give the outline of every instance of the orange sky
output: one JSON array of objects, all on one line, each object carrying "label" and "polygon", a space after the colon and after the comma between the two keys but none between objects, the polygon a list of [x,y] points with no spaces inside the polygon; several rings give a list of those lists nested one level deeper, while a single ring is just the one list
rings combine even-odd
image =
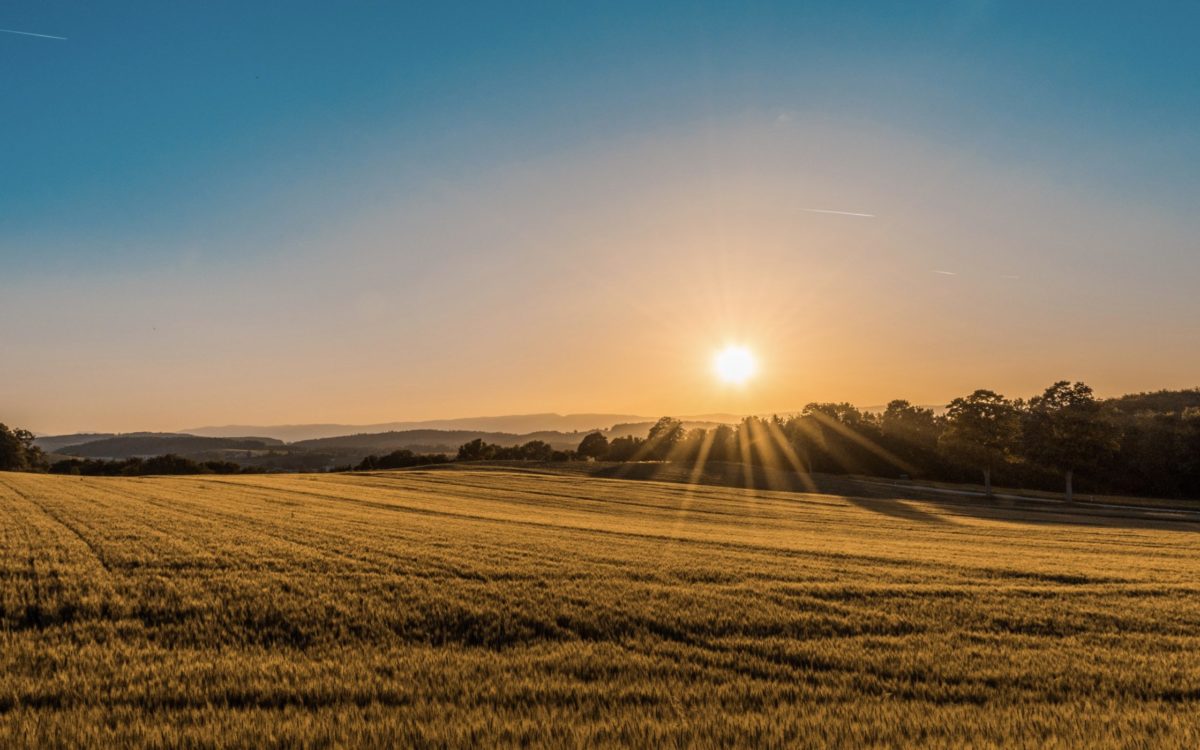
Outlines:
[{"label": "orange sky", "polygon": [[[753,113],[607,140],[580,151],[501,165],[477,174],[381,191],[371,204],[339,212],[307,236],[255,247],[252,258],[213,258],[193,238],[168,261],[74,275],[46,268],[7,293],[1,312],[36,311],[6,334],[0,386],[0,420],[42,431],[168,429],[223,423],[370,422],[547,411],[676,414],[794,410],[813,400],[846,400],[869,406],[898,397],[938,404],[982,386],[1027,397],[1057,379],[1083,379],[1104,393],[1200,385],[1200,295],[1180,278],[1196,279],[1195,217],[1173,215],[1119,191],[1065,180],[1025,164],[1007,165],[886,128],[773,113]],[[750,346],[760,361],[760,375],[742,389],[721,385],[711,374],[712,353],[729,341]],[[366,168],[343,179],[387,185],[387,176]],[[871,213],[873,218],[816,213],[806,208]]]}]

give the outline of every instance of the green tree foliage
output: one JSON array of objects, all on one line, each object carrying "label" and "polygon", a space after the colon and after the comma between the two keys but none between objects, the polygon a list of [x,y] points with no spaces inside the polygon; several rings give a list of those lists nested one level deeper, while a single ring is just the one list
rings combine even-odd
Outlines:
[{"label": "green tree foliage", "polygon": [[1065,480],[1065,497],[1068,503],[1073,500],[1073,478],[1076,470],[1097,466],[1103,456],[1118,447],[1110,421],[1105,416],[1101,403],[1096,400],[1090,387],[1081,382],[1060,381],[1047,388],[1043,394],[1030,400],[1025,416],[1023,428],[1024,449],[1027,455],[1034,460],[1063,472]]},{"label": "green tree foliage", "polygon": [[1020,423],[1017,409],[1012,401],[993,391],[980,389],[965,397],[956,398],[949,404],[945,418],[945,428],[939,439],[940,446],[948,456],[979,468],[982,472],[987,496],[992,498],[992,473],[995,468],[1010,457],[1015,449]]}]

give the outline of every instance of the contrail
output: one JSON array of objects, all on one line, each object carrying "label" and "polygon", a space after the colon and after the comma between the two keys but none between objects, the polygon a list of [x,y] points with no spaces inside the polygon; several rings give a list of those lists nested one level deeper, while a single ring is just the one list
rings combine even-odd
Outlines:
[{"label": "contrail", "polygon": [[943,270],[933,270],[933,273],[943,275],[950,276],[954,276],[959,275],[955,272]]},{"label": "contrail", "polygon": [[874,214],[844,211],[824,209],[808,208],[804,208],[803,211],[817,213],[839,215],[870,218],[875,218]]},{"label": "contrail", "polygon": [[16,30],[6,29],[0,29],[0,32],[34,37],[59,40],[69,40],[65,37]]}]

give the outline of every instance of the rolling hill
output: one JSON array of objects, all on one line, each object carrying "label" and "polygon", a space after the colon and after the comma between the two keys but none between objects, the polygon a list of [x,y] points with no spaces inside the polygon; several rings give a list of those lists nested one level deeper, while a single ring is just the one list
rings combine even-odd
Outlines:
[{"label": "rolling hill", "polygon": [[[568,433],[607,430],[621,423],[651,423],[658,418],[637,415],[597,413],[571,414],[542,413],[538,414],[476,417],[419,421],[408,421],[360,425],[338,424],[260,425],[232,425],[189,428],[181,432],[202,436],[233,437],[248,435],[265,435],[289,442],[300,442],[332,437],[426,430],[526,435],[537,433]],[[729,414],[709,414],[684,417],[685,421],[712,423],[735,423],[741,416]]]},{"label": "rolling hill", "polygon": [[60,448],[57,452],[63,455],[85,458],[118,459],[173,454],[189,457],[216,455],[228,451],[263,451],[283,446],[283,442],[272,438],[249,437],[237,438],[217,438],[172,434],[130,434],[103,438]]}]

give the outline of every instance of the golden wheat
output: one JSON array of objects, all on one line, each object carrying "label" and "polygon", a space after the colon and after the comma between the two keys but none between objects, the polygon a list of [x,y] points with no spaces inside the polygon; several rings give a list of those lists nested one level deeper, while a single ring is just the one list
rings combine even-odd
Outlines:
[{"label": "golden wheat", "polygon": [[0,474],[0,747],[591,746],[889,746],[1058,747],[1200,746],[1200,541],[1196,525],[1120,518],[1083,518],[966,504],[869,499],[500,470],[427,470],[372,474],[111,479]]}]

